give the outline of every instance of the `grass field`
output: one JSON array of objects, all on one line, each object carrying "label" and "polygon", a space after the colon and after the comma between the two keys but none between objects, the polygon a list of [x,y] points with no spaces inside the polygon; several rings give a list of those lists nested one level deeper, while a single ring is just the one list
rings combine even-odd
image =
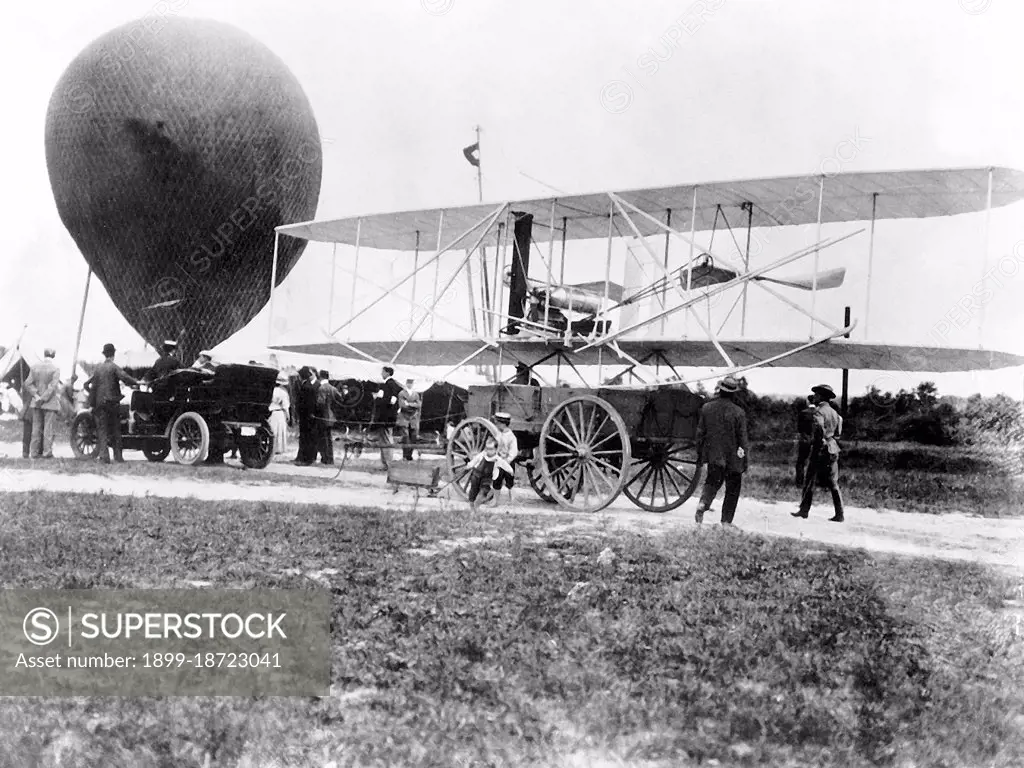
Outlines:
[{"label": "grass field", "polygon": [[[0,766],[221,766],[692,765],[1009,767],[1024,765],[1024,645],[1018,616],[1005,611],[1004,600],[1021,598],[1022,584],[975,567],[920,560],[877,559],[857,550],[832,550],[712,528],[652,538],[595,530],[591,536],[559,529],[560,515],[468,517],[464,511],[409,514],[305,506],[126,499],[37,493],[0,496],[0,578],[5,588],[170,587],[195,579],[219,587],[318,588],[307,572],[325,569],[333,604],[332,696],[321,699],[0,699]],[[597,559],[606,547],[616,555],[609,564]]]}]

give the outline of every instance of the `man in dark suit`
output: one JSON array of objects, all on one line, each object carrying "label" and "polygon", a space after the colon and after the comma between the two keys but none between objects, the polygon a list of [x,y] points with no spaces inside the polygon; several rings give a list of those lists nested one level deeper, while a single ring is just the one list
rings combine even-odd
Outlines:
[{"label": "man in dark suit", "polygon": [[377,401],[374,418],[377,436],[380,446],[380,457],[384,469],[388,471],[392,456],[393,434],[397,419],[399,396],[404,388],[394,378],[394,368],[385,365],[382,369],[383,384],[373,396]]},{"label": "man in dark suit", "polygon": [[307,366],[303,366],[299,371],[299,378],[297,402],[296,406],[299,429],[299,443],[298,452],[294,463],[298,465],[307,466],[313,463],[317,457],[316,406],[318,384],[315,370]]},{"label": "man in dark suit", "polygon": [[807,466],[811,451],[813,439],[814,418],[816,410],[813,398],[809,397],[800,401],[799,409],[797,415],[797,439],[796,486],[803,487]]},{"label": "man in dark suit", "polygon": [[174,371],[185,367],[176,355],[177,342],[170,340],[164,340],[162,354],[145,377],[153,381]]},{"label": "man in dark suit", "polygon": [[138,381],[124,372],[113,360],[116,350],[113,344],[108,343],[103,346],[104,361],[99,365],[90,381],[90,398],[94,404],[93,411],[96,418],[98,435],[98,460],[103,463],[110,464],[108,445],[112,447],[115,462],[123,463],[119,410],[122,395],[120,387],[121,381],[132,387],[138,387]]},{"label": "man in dark suit", "polygon": [[332,428],[335,421],[333,406],[342,403],[341,393],[330,383],[328,370],[319,370],[319,385],[317,391],[315,421],[317,433],[316,440],[316,448],[321,458],[321,463],[327,465],[334,465],[333,446],[333,435]]},{"label": "man in dark suit", "polygon": [[705,404],[700,411],[697,432],[697,451],[700,463],[706,465],[707,475],[695,517],[697,523],[703,522],[704,513],[708,511],[724,481],[725,487],[721,521],[723,525],[732,525],[736,507],[740,493],[743,473],[748,467],[748,436],[745,411],[734,400],[741,391],[741,384],[731,375],[721,381],[716,389],[716,398]]}]

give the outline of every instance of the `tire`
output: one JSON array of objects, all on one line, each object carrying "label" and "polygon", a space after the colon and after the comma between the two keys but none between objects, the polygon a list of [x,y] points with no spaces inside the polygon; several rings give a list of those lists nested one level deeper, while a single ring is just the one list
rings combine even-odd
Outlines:
[{"label": "tire", "polygon": [[274,455],[274,436],[269,424],[265,423],[257,427],[256,437],[239,442],[239,456],[245,468],[262,469],[269,465]]},{"label": "tire", "polygon": [[472,417],[461,422],[455,429],[447,447],[446,458],[450,481],[450,486],[461,499],[468,499],[470,473],[465,467],[473,457],[482,451],[487,437],[498,437],[497,428],[487,419],[480,417]]},{"label": "tire", "polygon": [[98,429],[94,414],[90,411],[84,411],[77,414],[72,421],[70,429],[69,442],[76,459],[85,460],[95,459],[98,454]]},{"label": "tire", "polygon": [[210,429],[205,419],[196,412],[184,412],[175,419],[170,432],[170,450],[176,462],[188,466],[192,466],[204,462],[209,455],[210,447]]},{"label": "tire", "polygon": [[541,471],[548,492],[560,506],[573,511],[596,512],[609,505],[621,492],[631,466],[631,446],[627,429],[621,417],[610,403],[594,395],[577,395],[558,404],[548,415],[541,430],[539,449]]},{"label": "tire", "polygon": [[171,449],[169,442],[157,442],[154,440],[142,449],[144,454],[148,461],[156,463],[163,462],[169,454]]},{"label": "tire", "polygon": [[692,440],[669,440],[646,445],[640,457],[634,457],[630,478],[623,488],[623,494],[638,507],[650,512],[663,513],[677,508],[690,498],[698,486],[702,475],[697,459],[695,444]]},{"label": "tire", "polygon": [[547,489],[540,466],[539,448],[534,450],[534,455],[525,465],[528,480],[532,488],[543,501],[547,503],[553,504],[557,503],[555,499]]}]

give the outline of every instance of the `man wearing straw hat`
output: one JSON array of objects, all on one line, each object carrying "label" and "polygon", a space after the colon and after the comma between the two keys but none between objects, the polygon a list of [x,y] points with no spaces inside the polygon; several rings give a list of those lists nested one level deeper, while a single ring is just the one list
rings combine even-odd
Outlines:
[{"label": "man wearing straw hat", "polygon": [[716,386],[716,397],[702,407],[699,417],[696,440],[697,444],[698,462],[707,466],[707,475],[695,517],[697,523],[702,523],[705,512],[709,511],[712,503],[723,483],[725,487],[721,521],[723,525],[731,526],[741,489],[742,477],[748,466],[748,437],[745,411],[735,401],[741,390],[740,382],[728,375]]},{"label": "man wearing straw hat", "polygon": [[813,437],[808,472],[805,479],[799,510],[791,515],[804,519],[808,518],[816,484],[830,490],[834,508],[834,516],[828,520],[834,522],[844,522],[844,512],[842,499],[838,484],[839,475],[838,462],[840,450],[836,439],[842,434],[843,419],[830,404],[836,397],[835,393],[829,385],[819,385],[812,388],[812,396],[815,406]]}]

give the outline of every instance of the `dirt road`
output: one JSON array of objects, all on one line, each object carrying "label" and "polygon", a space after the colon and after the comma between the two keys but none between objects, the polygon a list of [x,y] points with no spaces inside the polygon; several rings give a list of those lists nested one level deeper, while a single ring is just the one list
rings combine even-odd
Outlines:
[{"label": "dirt road", "polygon": [[[260,472],[241,472],[229,481],[125,473],[116,465],[85,473],[61,473],[45,461],[20,462],[0,470],[0,488],[8,492],[46,491],[92,493],[126,496],[281,502],[412,510],[413,494],[405,489],[395,495],[386,483],[384,475],[316,466],[300,468],[279,460]],[[808,521],[790,517],[795,505],[742,499],[735,521],[741,531],[804,539],[838,546],[859,547],[878,552],[925,556],[980,562],[1024,575],[1024,519],[996,520],[958,514],[931,515],[848,507],[844,524],[830,523],[831,506],[815,506]],[[694,497],[675,511],[661,515],[641,512],[622,497],[599,514],[577,516],[581,528],[617,527],[652,534],[679,527],[694,526]],[[517,488],[512,506],[506,503],[483,514],[544,514],[553,511],[529,489]],[[466,507],[454,499],[420,499],[417,509]],[[20,457],[20,446],[0,442],[0,457]],[[322,481],[322,486],[308,487],[292,484],[295,476]],[[59,458],[71,458],[66,444],[55,449]],[[705,528],[717,521],[717,508],[706,516]],[[125,457],[136,462],[142,457],[130,452]]]}]

